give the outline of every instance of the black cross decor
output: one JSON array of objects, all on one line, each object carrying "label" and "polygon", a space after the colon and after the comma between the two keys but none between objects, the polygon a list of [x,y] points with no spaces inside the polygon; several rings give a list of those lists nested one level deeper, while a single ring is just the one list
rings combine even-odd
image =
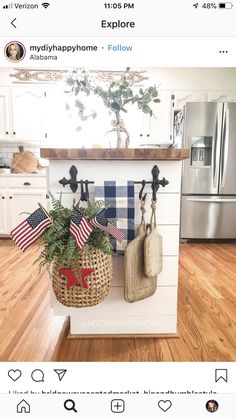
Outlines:
[{"label": "black cross decor", "polygon": [[152,198],[155,202],[157,200],[156,195],[160,185],[163,187],[164,187],[169,184],[169,181],[167,180],[163,177],[162,180],[159,180],[159,175],[160,171],[158,167],[155,165],[153,168],[151,174],[152,172],[153,180],[151,186],[153,194]]}]

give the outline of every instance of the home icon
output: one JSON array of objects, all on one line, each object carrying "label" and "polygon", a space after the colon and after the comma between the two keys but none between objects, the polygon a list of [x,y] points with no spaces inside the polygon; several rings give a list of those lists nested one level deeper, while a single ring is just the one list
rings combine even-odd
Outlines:
[{"label": "home icon", "polygon": [[30,413],[30,405],[23,399],[17,406],[17,413]]}]

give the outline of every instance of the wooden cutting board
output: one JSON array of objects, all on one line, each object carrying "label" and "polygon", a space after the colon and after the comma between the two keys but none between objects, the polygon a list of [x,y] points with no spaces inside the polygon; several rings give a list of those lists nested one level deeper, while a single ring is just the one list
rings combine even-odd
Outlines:
[{"label": "wooden cutting board", "polygon": [[38,161],[36,157],[33,153],[32,153],[28,151],[21,151],[23,152],[15,153],[13,156],[13,162],[12,166],[14,174],[15,173],[38,173],[38,167],[37,169]]},{"label": "wooden cutting board", "polygon": [[148,277],[156,276],[161,272],[162,268],[163,261],[162,246],[162,236],[157,232],[157,228],[154,224],[150,224],[148,228],[149,232],[145,240],[144,245],[144,267],[145,275]]},{"label": "wooden cutting board", "polygon": [[148,226],[143,222],[138,228],[136,238],[130,242],[127,246],[125,250],[124,258],[125,274],[125,293],[124,297],[126,301],[130,303],[144,299],[151,296],[155,293],[157,285],[157,276],[149,277],[147,278],[144,271],[144,244],[147,234],[147,230]]}]

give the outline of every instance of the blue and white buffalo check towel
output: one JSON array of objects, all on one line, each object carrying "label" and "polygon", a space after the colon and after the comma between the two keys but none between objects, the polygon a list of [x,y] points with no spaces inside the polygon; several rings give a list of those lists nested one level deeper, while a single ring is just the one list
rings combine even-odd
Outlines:
[{"label": "blue and white buffalo check towel", "polygon": [[128,243],[135,238],[135,212],[134,189],[134,181],[125,181],[121,182],[115,181],[105,181],[103,182],[95,182],[95,200],[100,200],[104,201],[106,207],[109,206],[106,210],[105,216],[113,223],[115,222],[116,227],[120,229],[125,234],[125,238],[120,244],[116,239],[112,238],[110,240],[114,252],[118,254],[124,254],[124,250]]}]

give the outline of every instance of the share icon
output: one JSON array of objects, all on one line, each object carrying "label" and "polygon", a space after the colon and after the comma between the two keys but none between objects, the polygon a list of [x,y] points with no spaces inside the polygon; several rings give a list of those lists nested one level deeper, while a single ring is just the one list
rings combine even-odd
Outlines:
[{"label": "share icon", "polygon": [[67,371],[66,369],[54,369],[54,370],[58,376],[60,382],[61,380],[62,382],[62,380],[65,375]]}]

